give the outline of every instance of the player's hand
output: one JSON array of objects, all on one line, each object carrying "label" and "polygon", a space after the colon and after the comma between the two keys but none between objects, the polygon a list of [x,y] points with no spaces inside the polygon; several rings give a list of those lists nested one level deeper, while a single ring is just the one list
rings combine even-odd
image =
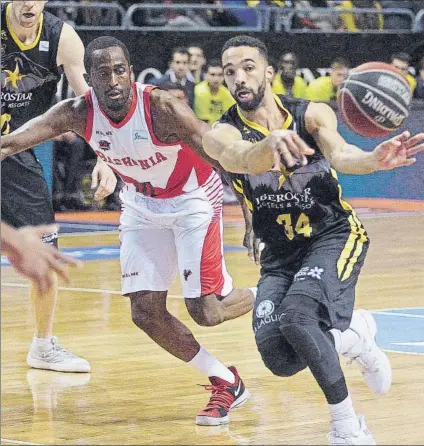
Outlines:
[{"label": "player's hand", "polygon": [[278,168],[282,163],[285,167],[290,168],[295,167],[298,162],[303,166],[307,165],[307,155],[312,155],[315,153],[300,137],[296,132],[289,130],[273,130],[267,138],[268,140],[268,145],[274,153],[275,162],[274,164],[274,168]]},{"label": "player's hand", "polygon": [[245,236],[244,237],[243,242],[243,246],[248,249],[248,256],[251,260],[255,262],[256,265],[259,265],[260,259],[260,239],[256,237],[253,231],[253,229],[249,228],[251,229],[246,228]]},{"label": "player's hand", "polygon": [[401,134],[394,137],[378,145],[373,152],[373,156],[378,170],[389,170],[399,167],[412,165],[416,162],[416,158],[411,157],[421,151],[424,151],[424,133],[420,133],[412,137],[409,131],[406,131]]},{"label": "player's hand", "polygon": [[11,252],[7,252],[8,257],[10,262],[18,272],[37,284],[40,293],[44,294],[55,285],[55,277],[53,273],[58,274],[67,284],[70,280],[67,265],[78,267],[82,266],[81,262],[74,259],[59,252],[56,248],[41,241],[41,236],[58,231],[57,225],[35,226],[30,226],[19,229],[19,248]]},{"label": "player's hand", "polygon": [[113,193],[116,187],[117,182],[117,178],[112,170],[105,162],[98,158],[96,165],[92,173],[92,180],[91,189],[97,189],[95,193],[94,198],[96,201],[100,201],[108,196]]}]

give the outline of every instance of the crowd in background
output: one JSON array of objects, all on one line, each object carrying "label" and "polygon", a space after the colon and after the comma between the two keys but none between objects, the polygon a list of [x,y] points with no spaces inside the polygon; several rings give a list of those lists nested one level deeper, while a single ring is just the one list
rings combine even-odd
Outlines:
[{"label": "crowd in background", "polygon": [[[149,83],[159,86],[182,100],[186,101],[200,119],[210,124],[216,121],[235,102],[224,84],[224,72],[219,60],[207,60],[202,48],[193,44],[187,48],[179,47],[173,50],[168,63],[169,68],[162,77],[148,80]],[[89,172],[93,169],[94,156],[82,139],[72,134],[66,134],[54,142],[55,148],[54,180],[53,191],[55,210],[58,211],[91,209],[94,204],[90,198],[89,186],[90,182]],[[339,86],[348,77],[350,66],[348,59],[337,58],[332,62],[328,75],[319,77],[307,83],[301,75],[299,56],[292,52],[282,53],[278,60],[269,61],[274,68],[274,76],[272,86],[274,93],[287,95],[291,97],[326,102],[330,102],[336,99]],[[392,55],[390,63],[405,76],[416,98],[424,100],[424,57],[419,61],[415,77],[411,73],[411,59],[408,53],[400,52]],[[108,197],[102,208],[106,210],[120,210],[119,196],[119,186],[116,193]],[[236,199],[227,188],[225,199],[228,202]]]},{"label": "crowd in background", "polygon": [[[314,8],[357,9],[371,8],[383,11],[389,8],[401,8],[416,14],[424,7],[424,0],[269,0],[202,0],[195,2],[188,0],[102,0],[107,3],[117,4],[126,10],[134,5],[158,3],[158,9],[138,10],[133,14],[133,25],[138,26],[182,26],[187,28],[225,26],[255,26],[257,18],[254,9],[262,5],[268,5],[288,11],[290,7],[298,11],[292,18],[291,28],[300,28],[355,31],[362,30],[405,29],[411,28],[410,17],[400,14],[390,14],[360,13],[344,11],[337,15],[326,14]],[[117,26],[121,25],[122,18],[117,9],[99,8],[77,8],[65,4],[65,0],[58,0],[64,2],[64,8],[55,9],[55,14],[68,23],[80,26]],[[179,9],[174,7],[182,3],[204,4],[218,6],[218,8],[204,9]],[[78,0],[83,5],[89,5],[98,2],[98,0]],[[247,8],[228,10],[232,6],[244,6]]]}]

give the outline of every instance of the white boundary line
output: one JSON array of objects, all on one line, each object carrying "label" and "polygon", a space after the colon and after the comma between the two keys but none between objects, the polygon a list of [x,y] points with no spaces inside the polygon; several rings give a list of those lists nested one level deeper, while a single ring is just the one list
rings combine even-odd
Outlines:
[{"label": "white boundary line", "polygon": [[[103,294],[107,294],[118,295],[123,296],[121,291],[117,290],[113,290],[86,288],[61,287],[60,287],[58,287],[59,290],[64,291],[83,292]],[[31,285],[23,283],[19,283],[1,282],[1,286],[7,287],[18,288],[29,288]],[[182,298],[182,295],[168,294],[168,297],[173,298]]]},{"label": "white boundary line", "polygon": [[1,442],[4,442],[19,445],[39,446],[44,446],[45,444],[30,442],[15,440],[8,439],[4,438],[0,438]]},{"label": "white boundary line", "polygon": [[403,313],[394,312],[390,312],[382,311],[378,310],[380,311],[373,311],[374,313],[383,315],[400,317],[415,318],[417,318],[424,319],[424,315]]}]

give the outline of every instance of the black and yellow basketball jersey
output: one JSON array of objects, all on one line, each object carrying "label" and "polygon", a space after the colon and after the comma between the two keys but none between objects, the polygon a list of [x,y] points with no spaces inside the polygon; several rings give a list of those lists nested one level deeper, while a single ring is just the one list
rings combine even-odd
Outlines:
[{"label": "black and yellow basketball jersey", "polygon": [[[280,95],[274,95],[277,104],[288,116],[282,128],[295,131],[315,151],[314,155],[308,157],[308,164],[288,171],[270,171],[257,176],[246,174],[229,174],[236,190],[244,195],[246,203],[253,215],[253,228],[256,235],[266,244],[267,248],[280,250],[288,262],[293,261],[299,252],[305,252],[310,241],[327,234],[342,233],[350,233],[349,239],[352,250],[357,240],[363,243],[367,240],[366,232],[350,205],[341,199],[341,188],[338,182],[337,175],[323,155],[312,136],[306,131],[305,114],[309,101],[293,99]],[[246,119],[242,114],[238,106],[234,105],[222,116],[219,122],[231,124],[240,131],[244,140],[256,142],[265,138],[270,132],[261,126]]]},{"label": "black and yellow basketball jersey", "polygon": [[36,40],[30,45],[24,45],[10,26],[11,3],[1,4],[1,65],[1,134],[5,135],[15,130],[31,119],[44,113],[51,107],[62,72],[61,68],[57,67],[57,53],[63,22],[48,12],[43,12]]}]

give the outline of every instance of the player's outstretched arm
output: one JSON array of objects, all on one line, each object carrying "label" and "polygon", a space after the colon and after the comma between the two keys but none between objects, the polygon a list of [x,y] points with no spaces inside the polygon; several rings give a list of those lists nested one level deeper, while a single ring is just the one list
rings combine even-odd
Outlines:
[{"label": "player's outstretched arm", "polygon": [[293,131],[289,130],[276,130],[271,132],[270,135],[259,142],[253,143],[243,140],[239,131],[229,124],[221,123],[217,123],[211,131],[207,132],[203,135],[203,145],[207,154],[213,158],[218,160],[225,170],[236,173],[248,173],[256,175],[266,172],[273,168],[277,168],[282,164],[287,167],[293,167],[299,162],[303,165],[307,164],[307,155],[311,155],[315,152]]},{"label": "player's outstretched arm", "polygon": [[69,274],[65,264],[73,266],[82,266],[81,262],[74,259],[61,253],[52,246],[44,243],[41,240],[42,235],[58,230],[56,225],[34,227],[30,226],[17,230],[2,222],[1,225],[1,232],[2,252],[7,255],[11,263],[18,272],[27,278],[35,282],[42,294],[46,293],[55,283],[54,274],[55,272],[67,282],[69,282]]},{"label": "player's outstretched arm", "polygon": [[60,102],[47,111],[46,113],[29,121],[18,129],[8,135],[2,136],[1,141],[1,160],[6,157],[26,150],[69,131],[73,131],[83,137],[85,128],[86,108],[84,97],[78,97]]},{"label": "player's outstretched arm", "polygon": [[337,130],[337,118],[333,110],[327,104],[311,102],[308,107],[305,118],[308,132],[312,134],[317,144],[332,166],[340,172],[348,174],[367,174],[379,170],[386,170],[398,167],[411,165],[415,162],[415,158],[410,158],[415,154],[424,150],[424,133],[418,134],[412,137],[409,132],[404,132],[380,144],[371,152],[364,151],[357,146],[347,143]]}]

